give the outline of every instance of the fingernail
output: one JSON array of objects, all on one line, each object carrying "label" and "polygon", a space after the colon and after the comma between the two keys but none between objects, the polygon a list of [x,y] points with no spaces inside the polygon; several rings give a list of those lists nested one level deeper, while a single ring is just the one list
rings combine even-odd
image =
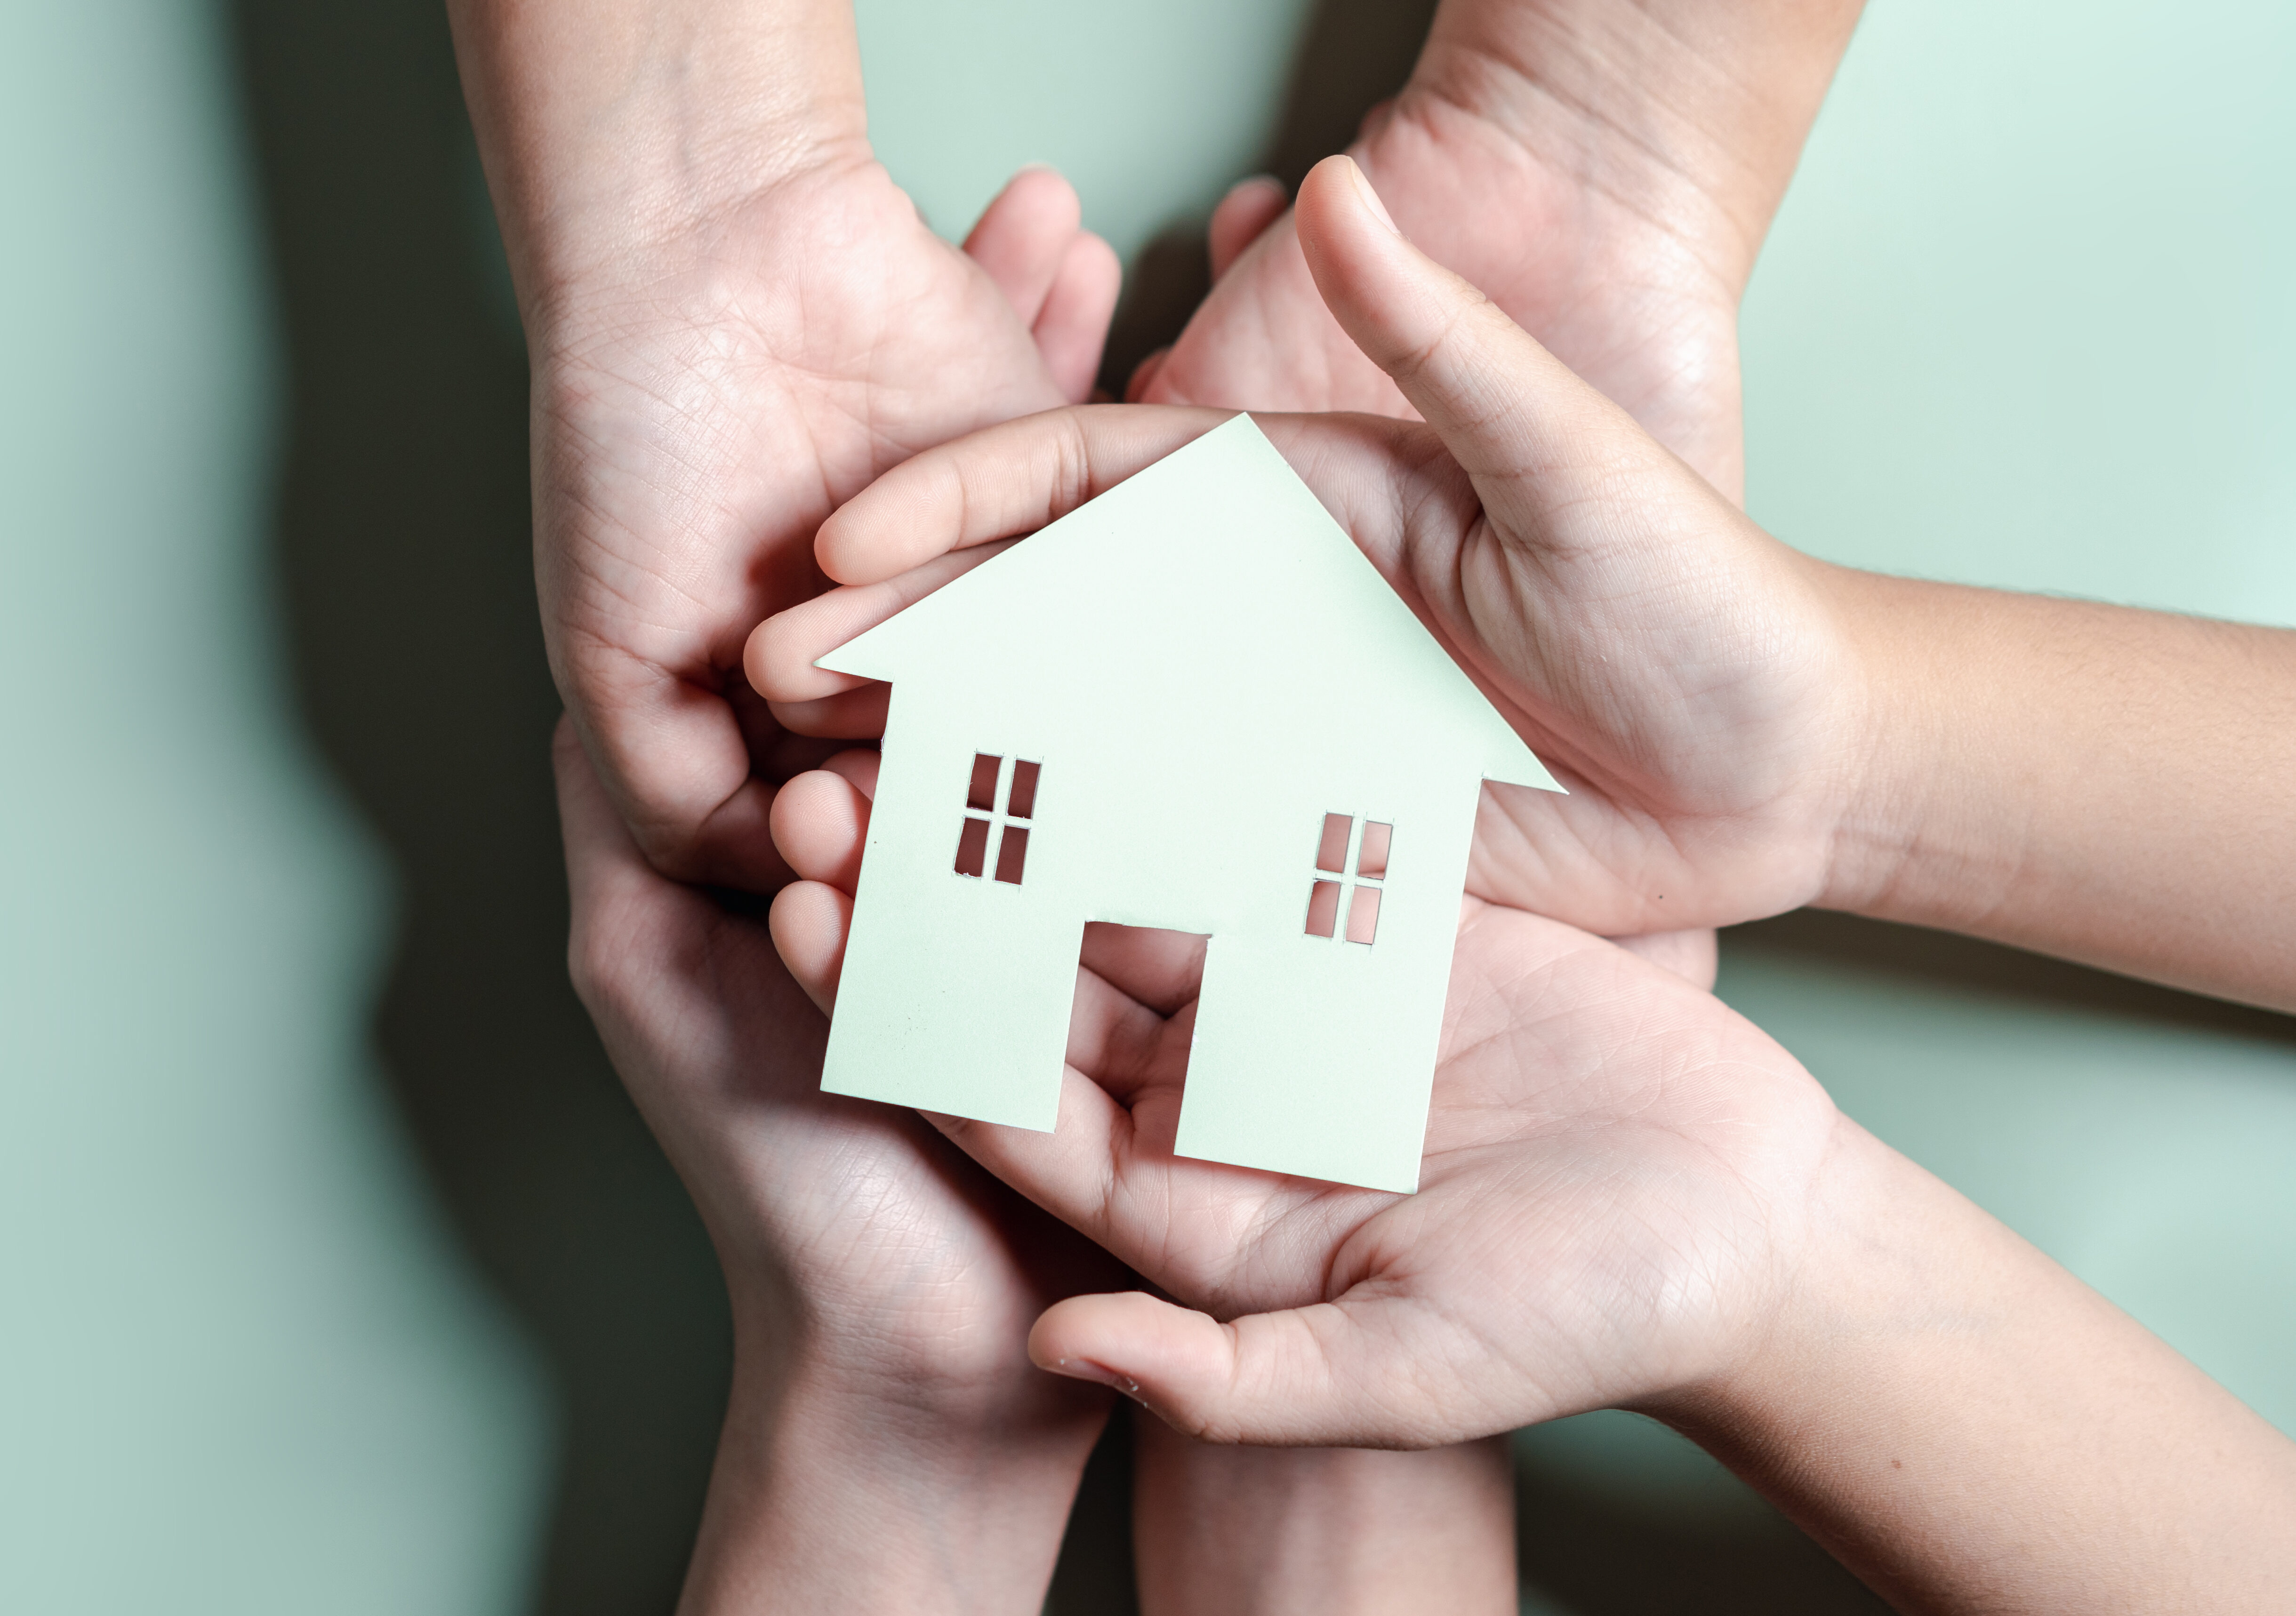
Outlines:
[{"label": "fingernail", "polygon": [[1400,231],[1359,165],[1350,158],[1349,167],[1356,187],[1368,208],[1382,223],[1393,234],[1400,235]]},{"label": "fingernail", "polygon": [[1140,1385],[1131,1377],[1090,1359],[1078,1358],[1058,1359],[1049,1366],[1054,1372],[1073,1378],[1088,1381],[1111,1387],[1135,1401],[1142,1400]]}]

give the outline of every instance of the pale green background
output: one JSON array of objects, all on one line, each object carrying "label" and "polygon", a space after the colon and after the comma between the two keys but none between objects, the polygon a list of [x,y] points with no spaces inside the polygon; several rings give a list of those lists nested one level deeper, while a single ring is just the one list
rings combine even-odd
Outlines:
[{"label": "pale green background", "polygon": [[[548,708],[519,636],[515,373],[435,15],[426,4],[1,3],[0,687],[11,691],[0,816],[0,1608],[21,1612],[439,1612],[660,1608],[722,1368],[696,1245],[552,984],[502,990],[562,1043],[493,1049],[485,997],[448,1012],[424,971],[456,937],[484,959],[499,915],[537,983],[556,969],[540,757]],[[1868,17],[1755,281],[1745,320],[1754,511],[1791,541],[1849,562],[2283,623],[2296,622],[2296,13],[2264,0],[2105,4],[1897,2]],[[2296,1431],[2296,1047],[2285,1027],[2015,960],[1786,927],[1731,946],[1724,990],[1804,1058],[1852,1112],[2032,1236],[2283,1425]],[[1267,148],[1306,5],[865,0],[864,37],[881,146],[938,226],[955,232],[1013,165],[1045,159],[1077,177],[1092,222],[1128,250],[1210,200]],[[1784,1529],[1693,1450],[1621,1416],[1594,1416],[1525,1439],[1527,1609],[1860,1609]],[[486,431],[442,428],[425,455],[355,460],[372,429],[329,437],[329,331],[355,352],[365,302],[419,332],[390,279],[329,302],[330,229],[373,217],[439,262],[458,352],[482,354]],[[466,507],[437,451],[468,440],[491,513],[480,579],[398,578],[397,615],[341,579],[414,519],[336,556],[329,465],[387,501],[429,489],[446,513]],[[365,736],[455,720],[444,699],[408,717],[362,635],[444,664],[490,630],[522,673],[468,680],[507,784],[446,753],[412,806],[393,792],[420,746],[364,752]],[[692,1405],[598,1416],[597,1390],[668,1380]],[[459,863],[452,805],[466,787],[499,834]],[[595,1276],[660,1273],[701,1299],[674,1308]],[[448,901],[507,858],[522,873],[468,913]],[[319,136],[365,119],[358,170]],[[567,1109],[595,1128],[527,1160]],[[432,407],[421,392],[369,406],[385,423]],[[647,1541],[615,1560],[614,1523],[643,1521]]]}]

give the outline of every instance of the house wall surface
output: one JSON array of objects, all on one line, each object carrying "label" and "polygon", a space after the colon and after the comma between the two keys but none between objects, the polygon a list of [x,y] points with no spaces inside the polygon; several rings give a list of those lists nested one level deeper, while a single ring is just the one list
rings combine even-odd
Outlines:
[{"label": "house wall surface", "polygon": [[[1316,686],[1273,685],[1250,725],[1189,725],[1218,674],[1170,665],[1150,638],[1118,636],[1091,673],[1015,685],[975,667],[897,678],[824,1081],[832,1090],[1043,1130],[1053,1127],[1083,925],[1093,921],[1199,932],[1211,938],[1182,1113],[1181,1153],[1389,1188],[1413,1188],[1480,781],[1453,747],[1301,714],[1327,694]],[[1368,944],[1307,934],[1309,901],[1326,815],[1392,827],[1375,932]],[[1040,765],[1020,883],[996,879],[997,844],[1009,816],[965,807],[978,755],[1000,755],[1005,792],[1015,757]],[[970,816],[995,823],[978,877],[956,873],[962,827]],[[1081,706],[1068,698],[1089,677],[1095,699]]]}]

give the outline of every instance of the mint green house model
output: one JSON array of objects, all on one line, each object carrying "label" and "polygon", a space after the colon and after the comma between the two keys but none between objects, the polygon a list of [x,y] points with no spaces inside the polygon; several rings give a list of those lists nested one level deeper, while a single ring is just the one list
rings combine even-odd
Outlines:
[{"label": "mint green house model", "polygon": [[1248,418],[1241,414],[820,660],[821,667],[892,682],[890,718],[822,1085],[832,1091],[1042,1131],[1054,1128],[1083,927],[1092,920],[1203,933],[1210,940],[1176,1147],[1180,1155],[1395,1191],[1415,1189],[1454,941],[1481,781],[1561,789]]}]

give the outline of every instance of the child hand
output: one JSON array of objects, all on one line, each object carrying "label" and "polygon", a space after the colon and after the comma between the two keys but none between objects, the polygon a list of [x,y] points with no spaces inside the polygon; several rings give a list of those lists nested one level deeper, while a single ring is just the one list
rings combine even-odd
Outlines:
[{"label": "child hand", "polygon": [[[1850,812],[1866,749],[1865,677],[1844,629],[1849,576],[1799,555],[1767,535],[1473,291],[1395,234],[1350,162],[1320,164],[1299,194],[1298,228],[1324,299],[1350,337],[1396,381],[1427,425],[1357,416],[1264,417],[1263,428],[1382,571],[1486,687],[1571,795],[1488,789],[1469,890],[1611,936],[1731,923],[1822,898],[1837,830]],[[981,546],[1037,528],[1179,447],[1224,417],[1213,412],[1140,406],[1058,411],[1002,425],[917,455],[849,502],[820,529],[816,556],[846,587],[767,620],[750,638],[746,667],[784,723],[807,733],[858,736],[882,724],[884,688],[813,669],[812,660],[983,559]]]},{"label": "child hand", "polygon": [[[1813,1185],[1841,1123],[1822,1090],[1783,1050],[1709,995],[1616,947],[1551,921],[1469,900],[1460,933],[1418,1194],[1400,1197],[1173,1156],[1193,1017],[1193,960],[1146,961],[1128,949],[1142,933],[1089,929],[1056,1135],[940,1119],[941,1128],[986,1166],[1201,1314],[1136,1294],[1061,1301],[1037,1325],[1031,1351],[1047,1367],[1123,1386],[1186,1431],[1228,1441],[1416,1446],[1454,1441],[1603,1404],[1648,1398],[1722,1374],[1770,1317],[1789,1284],[1808,1232]],[[774,938],[799,981],[826,1010],[832,1003],[873,771],[857,756],[850,767],[793,781],[775,812],[783,852],[804,877],[773,910]]]},{"label": "child hand", "polygon": [[[1158,982],[1117,928],[1088,928],[1058,1134],[941,1121],[971,1154],[1192,1308],[1135,1292],[1059,1300],[1031,1331],[1031,1356],[1055,1373],[1119,1386],[1185,1431],[1215,1441],[1410,1446],[1446,1443],[1607,1403],[1633,1407],[1679,1427],[1758,1488],[1901,1609],[2041,1611],[2183,1609],[2200,1587],[2223,1610],[2277,1610],[2296,1567],[2284,1522],[2296,1505],[2296,1448],[2191,1364],[1965,1200],[1841,1116],[1791,1056],[1714,998],[1620,949],[1552,922],[1469,899],[1459,937],[1419,1194],[1404,1198],[1176,1159],[1171,1153],[1193,1015],[1183,967]],[[781,845],[803,876],[773,911],[774,938],[803,988],[828,1008],[873,774],[861,757],[791,783]]]}]

